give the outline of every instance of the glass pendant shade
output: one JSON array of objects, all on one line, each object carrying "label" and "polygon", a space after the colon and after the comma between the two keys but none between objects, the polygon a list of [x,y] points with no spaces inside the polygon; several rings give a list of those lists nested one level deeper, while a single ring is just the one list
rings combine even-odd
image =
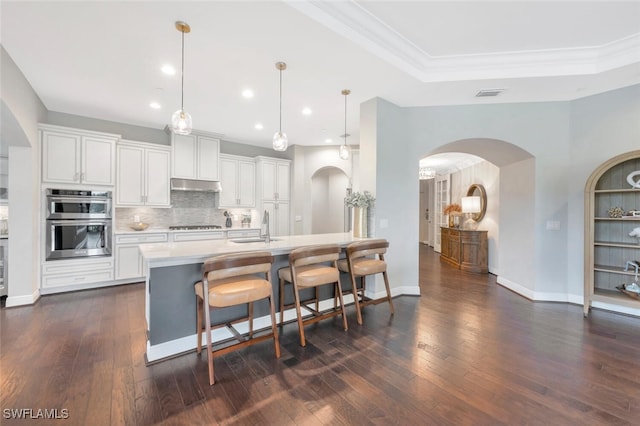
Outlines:
[{"label": "glass pendant shade", "polygon": [[281,132],[282,131],[279,131],[274,134],[273,139],[273,149],[276,151],[284,151],[287,149],[288,145],[288,139],[286,134]]},{"label": "glass pendant shade", "polygon": [[348,160],[350,155],[350,151],[348,146],[346,144],[341,145],[339,149],[339,157],[343,160]]},{"label": "glass pendant shade", "polygon": [[191,132],[193,127],[192,122],[192,116],[183,110],[178,110],[172,115],[171,124],[172,129],[175,134],[184,135],[189,135]]}]

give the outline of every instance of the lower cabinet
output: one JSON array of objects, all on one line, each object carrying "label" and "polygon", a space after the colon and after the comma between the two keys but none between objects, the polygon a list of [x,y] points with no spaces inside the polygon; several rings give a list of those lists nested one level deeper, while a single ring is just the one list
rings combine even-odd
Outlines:
[{"label": "lower cabinet", "polygon": [[143,260],[139,251],[139,245],[147,243],[160,243],[168,241],[168,233],[151,233],[143,235],[131,234],[126,234],[116,235],[115,242],[115,280],[130,279],[144,279]]},{"label": "lower cabinet", "polygon": [[48,261],[43,264],[42,271],[42,293],[44,294],[62,291],[71,291],[75,289],[79,289],[91,287],[91,284],[109,282],[114,280],[114,262],[113,257],[97,257],[93,258]]},{"label": "lower cabinet", "polygon": [[455,228],[441,227],[441,260],[446,262],[464,271],[479,273],[488,273],[488,254],[487,231],[457,229]]},{"label": "lower cabinet", "polygon": [[260,237],[260,229],[242,229],[238,230],[227,230],[227,237],[228,239],[237,238],[256,238]]}]

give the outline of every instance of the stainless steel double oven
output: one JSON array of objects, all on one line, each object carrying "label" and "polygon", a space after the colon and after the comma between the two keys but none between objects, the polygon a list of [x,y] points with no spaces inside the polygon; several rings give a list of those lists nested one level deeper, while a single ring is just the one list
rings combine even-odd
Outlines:
[{"label": "stainless steel double oven", "polygon": [[46,189],[46,260],[77,258],[96,256],[110,256],[112,252],[112,191],[69,190],[65,189]]}]

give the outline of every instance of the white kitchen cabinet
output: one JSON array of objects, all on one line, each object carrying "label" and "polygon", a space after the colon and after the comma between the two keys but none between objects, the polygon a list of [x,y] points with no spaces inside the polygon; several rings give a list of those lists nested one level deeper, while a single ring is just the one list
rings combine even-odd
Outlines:
[{"label": "white kitchen cabinet", "polygon": [[195,133],[188,135],[180,135],[172,134],[172,142],[173,156],[172,177],[178,178],[215,181],[219,180],[219,139]]},{"label": "white kitchen cabinet", "polygon": [[286,201],[290,200],[290,188],[291,184],[290,180],[290,160],[277,159],[266,157],[256,157],[258,181],[259,197],[264,200],[281,200]]},{"label": "white kitchen cabinet", "polygon": [[137,206],[170,207],[170,148],[158,145],[129,141],[120,141],[117,147],[117,171],[116,206]]},{"label": "white kitchen cabinet", "polygon": [[113,281],[114,273],[114,264],[113,257],[109,256],[102,257],[48,261],[44,262],[42,270],[42,286],[41,293],[45,294],[58,292],[78,290],[80,289],[94,287],[98,285],[108,285]]},{"label": "white kitchen cabinet", "polygon": [[126,234],[116,235],[115,242],[115,279],[120,280],[126,279],[139,280],[144,278],[143,260],[139,250],[139,244],[160,243],[168,241],[168,233],[146,233],[144,234]]},{"label": "white kitchen cabinet", "polygon": [[51,125],[39,125],[42,150],[42,182],[114,186],[115,182],[115,148],[118,135],[88,131]]},{"label": "white kitchen cabinet", "polygon": [[270,234],[272,237],[290,235],[290,206],[289,202],[283,201],[263,201],[262,206],[262,211],[265,210],[269,212],[269,218]]},{"label": "white kitchen cabinet", "polygon": [[225,239],[225,231],[220,230],[218,231],[199,231],[173,232],[171,238],[172,242],[197,241],[210,240]]},{"label": "white kitchen cabinet", "polygon": [[255,173],[256,167],[255,162],[252,158],[222,154],[220,156],[220,169],[222,189],[220,200],[220,207],[234,208],[250,208],[255,206],[255,189],[256,177]]},{"label": "white kitchen cabinet", "polygon": [[256,177],[257,186],[256,197],[260,215],[265,210],[269,211],[270,227],[270,232],[272,236],[276,236],[289,235],[291,218],[290,208],[291,164],[290,160],[278,159],[267,157],[256,157]]}]

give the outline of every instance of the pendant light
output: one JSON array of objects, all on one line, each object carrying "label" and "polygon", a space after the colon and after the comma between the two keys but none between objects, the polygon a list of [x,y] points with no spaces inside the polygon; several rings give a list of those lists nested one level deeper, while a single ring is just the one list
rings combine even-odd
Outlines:
[{"label": "pendant light", "polygon": [[187,23],[180,21],[176,21],[175,24],[176,29],[182,33],[182,52],[181,85],[181,108],[173,114],[171,120],[171,126],[174,133],[181,135],[189,135],[193,129],[191,115],[184,111],[184,34],[190,32],[190,27]]},{"label": "pendant light", "polygon": [[279,112],[280,116],[279,127],[279,131],[274,134],[273,139],[273,149],[277,151],[285,151],[288,146],[288,139],[286,134],[282,132],[282,71],[286,69],[286,62],[276,62],[276,69],[278,69],[280,73],[280,90],[279,95],[280,101]]},{"label": "pendant light", "polygon": [[345,89],[340,92],[344,95],[345,103],[344,126],[344,134],[342,135],[344,138],[344,143],[340,146],[339,151],[339,157],[344,160],[348,160],[350,155],[350,151],[347,142],[347,137],[350,136],[347,132],[347,97],[350,93],[350,90]]}]

